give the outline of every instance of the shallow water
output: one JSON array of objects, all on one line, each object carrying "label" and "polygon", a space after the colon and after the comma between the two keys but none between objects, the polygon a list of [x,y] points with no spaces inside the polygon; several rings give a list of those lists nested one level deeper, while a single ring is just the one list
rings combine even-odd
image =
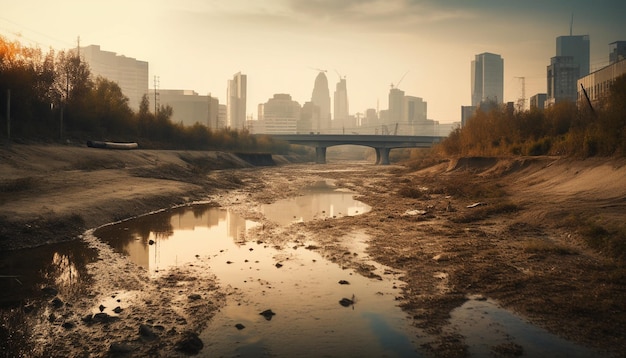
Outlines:
[{"label": "shallow water", "polygon": [[[367,278],[324,259],[319,253],[305,248],[314,242],[291,242],[279,248],[249,237],[249,230],[258,227],[257,223],[244,219],[228,210],[203,205],[171,209],[100,228],[93,234],[155,277],[174,267],[196,265],[218,278],[220,287],[228,293],[227,303],[209,323],[201,338],[206,345],[199,356],[247,357],[270,356],[384,356],[391,357],[420,356],[418,346],[431,338],[411,325],[412,320],[396,305],[402,284],[399,273],[371,261],[382,280]],[[41,288],[53,287],[65,299],[84,295],[90,283],[88,264],[97,260],[98,252],[79,239],[71,242],[0,254],[0,267],[3,276],[0,280],[0,307],[20,307],[35,299],[51,300],[53,295]],[[492,356],[496,353],[538,357],[573,357],[602,356],[593,351],[560,338],[499,307],[495,301],[472,298],[451,312],[450,327],[462,336],[472,357]],[[263,206],[261,210],[268,219],[283,225],[304,221],[365,213],[372,208],[353,199],[352,193],[335,190],[330,182],[319,182],[300,196]],[[366,260],[367,236],[359,231],[347,234],[342,243],[361,260]],[[111,296],[104,306],[112,308],[131,301],[140,291],[127,291]],[[268,308],[276,314],[269,320],[259,314]],[[339,303],[344,298],[354,302],[345,306]],[[19,340],[6,346],[19,346]],[[338,284],[345,279],[349,284]]]},{"label": "shallow water", "polygon": [[[230,293],[226,306],[217,313],[201,336],[206,345],[201,354],[209,356],[257,356],[272,355],[285,356],[308,355],[312,352],[324,356],[414,356],[416,352],[408,320],[396,303],[400,283],[393,274],[385,275],[384,280],[368,279],[328,261],[316,252],[305,249],[310,243],[289,243],[283,248],[276,248],[263,242],[246,240],[246,231],[258,225],[223,209],[200,205],[173,209],[99,229],[94,234],[135,263],[157,275],[173,267],[184,265],[201,265],[217,276],[220,285]],[[352,194],[326,188],[309,191],[304,197],[318,204],[307,206],[321,212],[354,214],[366,212],[370,208],[352,199]],[[365,249],[364,235],[356,234],[351,238],[355,248]],[[259,313],[270,308],[275,314],[269,321]],[[299,220],[313,219],[304,211],[299,211]],[[355,302],[344,307],[339,301],[345,298]],[[265,206],[267,212],[280,213],[270,206]],[[236,329],[235,324],[244,325],[244,329]],[[343,279],[350,284],[339,284]]]},{"label": "shallow water", "polygon": [[477,296],[473,296],[461,306],[452,311],[450,320],[459,333],[465,337],[465,342],[469,347],[469,351],[472,357],[482,357],[495,355],[494,347],[499,347],[508,351],[510,356],[515,356],[510,352],[518,352],[528,357],[598,357],[602,355],[597,352],[565,340],[543,329],[533,325],[511,312],[500,307],[492,300]]},{"label": "shallow water", "polygon": [[359,215],[370,211],[371,207],[354,199],[354,193],[335,189],[330,182],[321,181],[303,190],[303,195],[287,199],[279,200],[271,204],[264,205],[260,208],[266,218],[281,225],[288,225],[292,223],[320,219]]}]

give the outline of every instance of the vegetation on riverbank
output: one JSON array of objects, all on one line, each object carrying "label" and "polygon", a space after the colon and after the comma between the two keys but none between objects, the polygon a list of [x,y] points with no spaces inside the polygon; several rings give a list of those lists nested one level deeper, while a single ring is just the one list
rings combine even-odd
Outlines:
[{"label": "vegetation on riverbank", "polygon": [[[24,46],[16,41],[9,41],[0,35],[0,136],[3,140],[49,142],[84,142],[88,140],[103,140],[139,142],[141,147],[147,149],[178,149],[286,153],[290,148],[288,144],[274,141],[269,137],[253,135],[247,131],[227,128],[216,130],[200,124],[186,126],[171,121],[173,110],[169,105],[161,106],[152,112],[148,98],[145,94],[136,113],[130,108],[128,100],[117,83],[101,77],[94,78],[87,64],[80,60],[75,51],[55,51],[51,49],[45,54],[41,49]],[[10,126],[7,122],[7,106],[10,101]]]},{"label": "vegetation on riverbank", "polygon": [[463,156],[560,155],[581,157],[602,156],[626,156],[626,76],[619,76],[612,84],[609,95],[605,98],[592,110],[586,104],[579,106],[570,102],[562,102],[544,110],[510,111],[503,107],[495,107],[488,111],[478,109],[474,116],[468,120],[465,126],[454,130],[441,146],[441,150],[447,155]]}]

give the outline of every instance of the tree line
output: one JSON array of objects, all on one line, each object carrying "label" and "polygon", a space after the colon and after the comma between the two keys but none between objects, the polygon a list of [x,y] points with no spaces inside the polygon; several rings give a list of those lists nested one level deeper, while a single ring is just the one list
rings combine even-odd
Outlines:
[{"label": "tree line", "polygon": [[3,140],[58,142],[84,142],[88,140],[106,140],[138,142],[144,148],[209,150],[214,149],[240,151],[285,153],[289,148],[288,144],[277,142],[266,136],[253,136],[246,130],[235,130],[228,128],[215,130],[200,124],[186,126],[171,121],[173,110],[169,105],[161,105],[155,113],[151,112],[147,94],[143,96],[137,113],[130,108],[129,101],[117,83],[99,76],[93,76],[87,63],[81,59],[76,51],[57,51],[50,49],[47,53],[36,47],[23,46],[19,41],[10,41],[0,35],[0,134]]},{"label": "tree line", "polygon": [[592,107],[586,102],[578,104],[571,102],[561,102],[543,110],[534,108],[524,111],[510,111],[504,106],[494,106],[489,110],[478,109],[472,118],[467,121],[466,125],[453,131],[442,143],[440,147],[446,155],[472,156],[541,155],[564,155],[581,157],[600,156],[626,156],[626,75],[622,75],[612,83],[608,94]]}]

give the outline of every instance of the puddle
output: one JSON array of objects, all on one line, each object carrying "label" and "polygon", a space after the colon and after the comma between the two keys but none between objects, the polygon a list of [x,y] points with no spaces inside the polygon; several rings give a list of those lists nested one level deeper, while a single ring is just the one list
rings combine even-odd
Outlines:
[{"label": "puddle", "polygon": [[284,226],[292,223],[345,216],[352,216],[362,214],[371,210],[371,207],[353,198],[355,194],[351,192],[337,189],[330,182],[320,181],[303,190],[303,195],[277,201],[271,204],[264,205],[260,208],[266,218],[279,224]]},{"label": "puddle", "polygon": [[4,252],[0,252],[0,307],[15,306],[20,306],[31,301],[44,298],[49,298],[59,295],[65,300],[82,293],[90,280],[86,266],[97,259],[97,251],[89,248],[81,239],[68,242],[48,245],[35,248]]},{"label": "puddle", "polygon": [[451,312],[450,320],[453,325],[464,338],[472,357],[482,357],[498,355],[503,356],[552,357],[591,357],[602,356],[599,353],[561,338],[543,329],[533,325],[522,318],[498,306],[494,301],[475,296]]}]

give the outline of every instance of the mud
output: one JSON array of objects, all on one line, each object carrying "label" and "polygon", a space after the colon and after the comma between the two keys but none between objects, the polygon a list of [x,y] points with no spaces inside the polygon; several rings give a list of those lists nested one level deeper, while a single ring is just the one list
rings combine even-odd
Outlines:
[{"label": "mud", "polygon": [[[25,149],[3,154],[3,182],[6,188],[20,178],[31,178],[19,189],[4,190],[0,198],[0,214],[11,229],[2,231],[3,248],[20,247],[20,237],[34,242],[32,231],[18,230],[36,218],[54,223],[56,219],[79,215],[87,228],[155,210],[202,199],[230,209],[245,219],[260,222],[263,229],[250,237],[279,247],[306,237],[316,243],[306,247],[365,276],[376,277],[375,268],[351,253],[350,232],[361,231],[369,237],[367,253],[371,259],[404,273],[402,295],[398,299],[414,326],[427,332],[429,337],[420,348],[434,356],[463,357],[471,353],[464,336],[449,321],[451,312],[475,295],[481,295],[522,316],[539,327],[608,356],[619,356],[626,348],[626,276],[623,264],[584,245],[582,235],[569,224],[573,218],[594,218],[606,224],[622,225],[626,204],[626,168],[624,161],[603,159],[580,161],[558,158],[468,159],[446,162],[417,171],[394,165],[383,167],[362,162],[346,163],[282,165],[268,168],[253,168],[233,158],[239,169],[197,171],[200,166],[181,159],[180,153],[139,152],[126,158],[94,157],[80,148],[81,162],[68,165],[78,156],[72,149]],[[2,308],[3,328],[21,328],[9,334],[14,345],[5,344],[5,352],[28,340],[38,342],[29,354],[48,356],[121,354],[127,351],[160,356],[183,355],[174,348],[189,331],[199,333],[231,293],[206,275],[199,281],[194,271],[201,267],[189,267],[153,281],[143,272],[88,233],[82,239],[99,252],[97,261],[87,264],[89,279],[82,294],[56,294],[65,304],[61,309],[47,304],[34,309],[23,309],[34,303],[28,300]],[[319,181],[331,181],[338,187],[354,191],[372,210],[361,215],[305,222],[282,228],[264,218],[261,205],[297,196],[302,188]],[[99,304],[119,294],[126,303],[118,319],[87,323],[82,319],[96,311]],[[514,343],[490,347],[493,355],[514,356],[521,352]],[[78,163],[102,163],[88,169],[76,169]],[[155,341],[139,329],[144,325],[158,337]],[[42,162],[33,159],[52,153],[55,159]],[[203,299],[199,302],[188,298],[199,291]],[[208,154],[184,153],[205,160]],[[114,267],[126,267],[122,272],[112,272]],[[67,239],[74,236],[76,231],[67,231]]]}]

